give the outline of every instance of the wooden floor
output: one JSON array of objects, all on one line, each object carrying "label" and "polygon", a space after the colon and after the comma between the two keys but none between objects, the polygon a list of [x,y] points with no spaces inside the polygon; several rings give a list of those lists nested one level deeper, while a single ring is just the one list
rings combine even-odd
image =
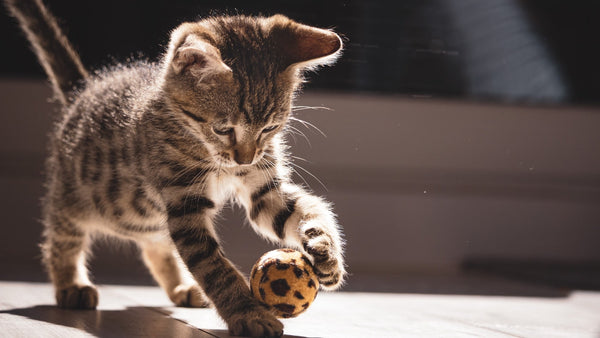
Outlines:
[{"label": "wooden floor", "polygon": [[[377,293],[321,292],[309,310],[298,318],[285,320],[285,332],[288,337],[544,337],[600,337],[600,292],[573,292],[567,297],[542,298],[532,297],[434,295]],[[97,311],[78,311],[60,310],[53,306],[52,291],[50,285],[43,283],[13,282],[0,282],[0,336],[7,337],[228,337],[226,328],[213,309],[193,309],[173,307],[158,287],[105,285],[100,286],[100,305]]]}]

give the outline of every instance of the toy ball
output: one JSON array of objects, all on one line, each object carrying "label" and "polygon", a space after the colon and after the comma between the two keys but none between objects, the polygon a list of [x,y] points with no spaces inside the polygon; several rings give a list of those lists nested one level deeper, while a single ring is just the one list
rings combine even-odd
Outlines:
[{"label": "toy ball", "polygon": [[253,266],[250,277],[250,286],[253,296],[271,307],[278,318],[288,318],[295,317],[306,310],[314,300],[318,292],[319,284],[310,261],[301,252],[290,249],[280,249],[267,252]]}]

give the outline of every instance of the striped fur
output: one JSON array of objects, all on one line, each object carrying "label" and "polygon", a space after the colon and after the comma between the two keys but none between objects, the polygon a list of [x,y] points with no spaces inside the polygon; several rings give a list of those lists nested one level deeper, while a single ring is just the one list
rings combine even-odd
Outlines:
[{"label": "striped fur", "polygon": [[[274,241],[297,247],[313,258],[316,271],[324,288],[337,288],[345,275],[341,235],[329,204],[291,182],[287,159],[284,133],[290,115],[293,98],[302,81],[302,71],[334,60],[342,44],[335,33],[298,24],[282,16],[252,18],[236,16],[211,18],[179,26],[172,34],[168,50],[159,62],[140,61],[105,69],[92,76],[81,74],[85,81],[81,87],[70,93],[63,84],[56,88],[63,96],[71,98],[53,132],[47,168],[47,194],[44,200],[44,261],[55,287],[58,306],[69,308],[96,308],[98,294],[88,277],[85,263],[91,239],[99,233],[135,241],[141,247],[143,259],[157,281],[175,303],[182,306],[206,306],[212,303],[228,325],[232,334],[279,336],[283,328],[267,307],[254,299],[243,276],[224,255],[213,227],[213,220],[227,202],[234,200],[246,207],[248,219],[257,232]],[[49,50],[36,50],[41,60],[62,56]],[[36,6],[49,16],[40,1],[24,0],[27,6]],[[60,69],[53,69],[50,76],[61,78]],[[26,14],[16,17],[23,22],[28,20]]]}]

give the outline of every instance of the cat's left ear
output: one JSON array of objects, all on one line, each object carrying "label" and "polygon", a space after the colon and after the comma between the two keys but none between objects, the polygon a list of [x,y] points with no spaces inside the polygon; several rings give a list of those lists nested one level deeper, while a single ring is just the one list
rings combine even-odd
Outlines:
[{"label": "cat's left ear", "polygon": [[217,49],[210,44],[201,40],[192,38],[190,42],[187,42],[175,50],[171,64],[175,73],[179,74],[188,71],[193,75],[197,77],[204,75],[215,74],[225,72],[231,72],[231,70],[228,66],[224,64]]},{"label": "cat's left ear", "polygon": [[210,42],[211,38],[196,25],[187,23],[182,25],[172,33],[172,36],[167,59],[168,66],[175,75],[192,76],[200,82],[210,82],[212,78],[231,73],[231,69],[223,62],[219,50]]},{"label": "cat's left ear", "polygon": [[270,33],[272,39],[289,66],[298,66],[301,68],[309,68],[333,63],[340,55],[343,45],[341,38],[335,33],[331,31],[300,24],[282,15],[276,15],[269,18],[271,26]]}]

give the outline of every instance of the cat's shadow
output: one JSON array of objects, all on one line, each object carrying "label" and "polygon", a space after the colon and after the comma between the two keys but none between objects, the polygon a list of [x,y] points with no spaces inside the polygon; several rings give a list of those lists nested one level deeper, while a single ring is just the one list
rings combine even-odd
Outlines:
[{"label": "cat's shadow", "polygon": [[[86,332],[96,337],[132,337],[136,336],[151,337],[184,337],[188,338],[199,337],[231,337],[226,330],[200,329],[188,325],[183,322],[168,316],[169,311],[163,308],[149,307],[128,307],[122,310],[65,310],[49,305],[39,305],[30,307],[13,309],[0,311],[0,315],[8,314],[21,317],[12,319],[14,327],[23,327],[23,332],[38,332],[41,336],[44,330],[50,330],[59,335],[61,331],[57,331],[45,324],[51,324],[80,330],[83,336]],[[72,331],[64,330],[65,337],[74,335]],[[284,335],[283,337],[294,338],[303,338],[305,337]],[[34,320],[42,323],[27,323],[26,320]],[[17,322],[22,320],[22,324]]]}]

